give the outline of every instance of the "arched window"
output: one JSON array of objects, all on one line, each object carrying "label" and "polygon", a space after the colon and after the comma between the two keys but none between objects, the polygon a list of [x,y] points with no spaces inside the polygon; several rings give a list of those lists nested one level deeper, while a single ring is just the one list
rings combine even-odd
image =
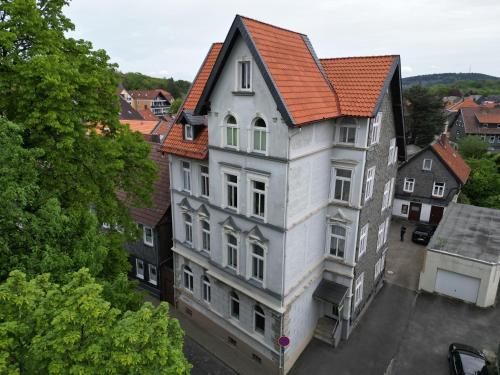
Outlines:
[{"label": "arched window", "polygon": [[330,254],[338,257],[343,258],[344,256],[345,250],[346,228],[338,224],[332,224],[330,234]]},{"label": "arched window", "polygon": [[202,245],[201,249],[207,252],[210,252],[210,224],[208,220],[209,219],[202,219],[200,220],[201,224],[201,229]]},{"label": "arched window", "polygon": [[231,292],[230,297],[230,311],[231,317],[232,317],[239,320],[240,304],[238,295],[234,292]]},{"label": "arched window", "polygon": [[261,118],[257,118],[254,122],[253,129],[253,151],[265,153],[267,149],[267,129],[265,121]]},{"label": "arched window", "polygon": [[237,122],[234,116],[230,115],[226,117],[226,146],[238,148],[238,127]]},{"label": "arched window", "polygon": [[211,286],[210,281],[207,276],[203,276],[202,279],[202,297],[205,302],[210,303],[211,301]]},{"label": "arched window", "polygon": [[189,244],[190,245],[192,245],[192,238],[193,228],[192,217],[190,214],[186,213],[184,213],[184,217],[185,231],[185,242]]},{"label": "arched window", "polygon": [[192,292],[193,292],[193,274],[191,268],[188,266],[184,266],[183,272],[184,280],[184,287],[188,290]]},{"label": "arched window", "polygon": [[237,237],[232,234],[228,233],[226,234],[227,250],[227,266],[230,268],[234,269],[236,272],[238,269],[238,242]]},{"label": "arched window", "polygon": [[265,314],[263,310],[260,306],[256,305],[254,308],[254,330],[260,334],[264,334],[265,332]]}]

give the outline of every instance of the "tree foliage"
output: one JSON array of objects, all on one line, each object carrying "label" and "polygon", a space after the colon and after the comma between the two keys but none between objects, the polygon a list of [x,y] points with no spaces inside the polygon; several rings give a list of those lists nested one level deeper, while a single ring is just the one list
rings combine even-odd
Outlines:
[{"label": "tree foliage", "polygon": [[148,76],[141,73],[133,73],[118,73],[118,78],[119,80],[127,90],[152,89],[164,89],[171,93],[176,98],[183,98],[187,93],[191,84],[189,81],[181,80],[176,80],[172,78],[157,78]]},{"label": "tree foliage", "polygon": [[496,95],[500,94],[500,79],[493,80],[462,80],[447,84],[437,84],[429,87],[431,94],[442,97],[453,95],[458,96],[481,95],[483,96]]},{"label": "tree foliage", "polygon": [[405,122],[407,133],[407,138],[409,143],[413,143],[421,147],[425,147],[434,140],[434,136],[440,133],[444,130],[444,125],[445,121],[443,104],[440,98],[431,95],[428,89],[419,85],[414,85],[404,91],[405,115]]},{"label": "tree foliage", "polygon": [[7,281],[0,286],[0,373],[5,374],[35,375],[40,374],[134,374],[138,375],[169,374],[188,374],[190,367],[182,352],[183,334],[177,320],[168,317],[168,304],[162,303],[157,309],[147,302],[137,311],[128,311],[124,313],[110,305],[102,296],[102,286],[95,282],[86,268],[72,274],[69,282],[63,286],[52,282],[48,274],[40,275],[30,280],[21,271],[13,271]]},{"label": "tree foliage", "polygon": [[174,100],[171,105],[169,111],[170,114],[176,114],[181,106],[183,102],[183,100],[179,98],[178,98]]},{"label": "tree foliage", "polygon": [[473,205],[500,209],[500,176],[495,159],[489,156],[485,156],[478,159],[473,158],[466,160],[471,168],[471,173],[468,181],[464,186],[463,191]]},{"label": "tree foliage", "polygon": [[466,136],[458,141],[459,151],[462,157],[466,159],[473,158],[480,158],[486,154],[488,150],[488,146],[487,143],[477,136]]}]

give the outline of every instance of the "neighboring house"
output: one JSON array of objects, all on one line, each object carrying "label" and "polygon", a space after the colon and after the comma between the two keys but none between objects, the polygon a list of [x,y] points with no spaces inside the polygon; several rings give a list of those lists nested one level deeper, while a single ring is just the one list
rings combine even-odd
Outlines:
[{"label": "neighboring house", "polygon": [[438,140],[415,154],[405,162],[399,166],[395,192],[395,196],[393,208],[393,215],[415,221],[429,222],[433,224],[439,223],[446,207],[459,193],[469,176],[470,168],[443,134]]},{"label": "neighboring house", "polygon": [[[400,61],[398,56],[357,57],[318,60],[307,36],[237,15],[223,44],[213,44],[162,147],[170,156],[176,307],[215,337],[227,343],[226,351],[236,350],[256,365],[255,373],[286,373],[314,335],[332,345],[348,337],[382,283],[397,161],[406,159],[401,94]],[[291,342],[282,350],[277,343],[280,336],[287,336]]]},{"label": "neighboring house", "polygon": [[117,90],[117,94],[124,100],[129,104],[133,103],[132,102],[132,98],[128,91],[126,90],[122,84],[119,84]]},{"label": "neighboring house", "polygon": [[127,120],[143,120],[143,118],[140,113],[133,108],[128,102],[121,97],[119,98],[120,104],[120,111],[119,116],[120,120],[126,121]]},{"label": "neighboring house", "polygon": [[496,299],[500,275],[500,210],[461,204],[451,203],[432,238],[426,251],[425,260],[420,274],[419,289],[430,292],[434,292],[475,304],[481,307],[486,307],[494,305]]},{"label": "neighboring house", "polygon": [[150,110],[154,115],[159,117],[168,114],[170,106],[174,99],[172,95],[168,92],[164,90],[160,89],[154,89],[152,90],[134,90],[129,92],[132,98],[132,102],[131,104],[135,109],[139,111],[146,110]]},{"label": "neighboring house", "polygon": [[465,108],[461,109],[456,120],[448,129],[452,140],[457,141],[466,136],[471,135],[475,135],[481,137],[488,145],[490,151],[500,152],[500,105],[493,107],[485,107]]}]

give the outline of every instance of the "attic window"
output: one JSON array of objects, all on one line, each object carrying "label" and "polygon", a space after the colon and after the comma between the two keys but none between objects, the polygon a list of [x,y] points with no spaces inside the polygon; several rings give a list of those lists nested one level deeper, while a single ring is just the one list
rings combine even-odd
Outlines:
[{"label": "attic window", "polygon": [[185,124],[184,127],[184,136],[185,140],[193,140],[193,130],[192,125],[188,124]]},{"label": "attic window", "polygon": [[252,79],[251,70],[251,62],[247,60],[241,60],[243,61],[238,61],[238,65],[237,84],[237,91],[251,91],[251,77]]}]

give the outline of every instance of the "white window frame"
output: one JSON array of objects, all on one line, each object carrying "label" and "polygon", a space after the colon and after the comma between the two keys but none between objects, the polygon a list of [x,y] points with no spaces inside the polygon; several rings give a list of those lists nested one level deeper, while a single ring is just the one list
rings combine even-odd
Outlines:
[{"label": "white window frame", "polygon": [[[354,168],[351,167],[339,166],[336,165],[332,167],[332,180],[331,193],[330,191],[332,201],[339,202],[350,203],[352,195],[353,184],[354,176]],[[342,198],[344,194],[345,184],[347,181],[349,184],[348,195],[347,200],[335,198],[336,190],[336,184],[337,180],[342,181],[341,198]],[[337,171],[339,170],[350,171],[350,178],[345,177],[341,176],[337,176]]]},{"label": "white window frame", "polygon": [[378,228],[377,241],[377,251],[381,249],[384,244],[385,234],[385,221],[381,223]]},{"label": "white window frame", "polygon": [[396,149],[396,138],[392,138],[390,141],[389,153],[388,160],[388,165],[391,165],[396,163],[396,158],[397,160],[396,154],[397,147]]},{"label": "white window frame", "polygon": [[[239,247],[240,243],[239,237],[236,233],[228,231],[224,231],[224,242],[225,266],[233,270],[239,274],[240,258],[239,260],[240,251]],[[233,236],[236,240],[236,244],[229,243],[228,236]],[[229,254],[231,250],[231,258],[233,258],[233,264],[230,263]],[[234,259],[236,263],[236,266],[234,266]]]},{"label": "white window frame", "polygon": [[[404,202],[401,206],[401,214],[406,215],[410,214],[409,213],[409,204],[404,204]],[[404,212],[403,208],[406,207],[406,212]]]},{"label": "white window frame", "polygon": [[375,265],[374,280],[375,282],[384,269],[385,265],[385,252],[377,261]]},{"label": "white window frame", "polygon": [[[231,292],[230,295],[230,317],[233,319],[239,320],[240,319],[241,307],[239,296],[234,292]],[[236,317],[233,313],[233,302],[237,303],[238,307],[238,314]]]},{"label": "white window frame", "polygon": [[414,192],[415,182],[415,178],[413,178],[405,177],[403,187],[403,191],[405,192],[412,193]]},{"label": "white window frame", "polygon": [[370,145],[374,145],[379,143],[380,137],[383,112],[378,112],[376,116],[373,120],[372,125],[370,140]]},{"label": "white window frame", "polygon": [[[209,177],[209,167],[206,165],[200,165],[200,195],[203,197],[208,199],[210,194]],[[206,171],[203,170],[206,168]]]},{"label": "white window frame", "polygon": [[102,228],[106,229],[110,229],[111,227],[110,223],[104,222],[102,224]]},{"label": "white window frame", "polygon": [[[148,246],[153,247],[154,245],[154,237],[153,228],[145,225],[143,225],[143,243]],[[148,238],[147,232],[148,230],[151,231],[150,241]]]},{"label": "white window frame", "polygon": [[[268,147],[268,135],[269,131],[268,126],[265,120],[261,117],[256,117],[252,122],[251,141],[252,147],[252,151],[256,153],[265,154],[267,155]],[[262,147],[257,148],[255,142],[255,138],[256,133],[259,133],[260,146],[262,146],[262,137],[264,137],[265,146],[262,150]],[[260,119],[264,123],[265,127],[259,127],[255,125]]]},{"label": "white window frame", "polygon": [[188,124],[185,124],[184,127],[184,139],[187,140],[192,141],[194,137],[193,136],[193,129],[192,125]]},{"label": "white window frame", "polygon": [[[252,71],[252,60],[245,57],[237,60],[236,71],[236,91],[241,92],[252,92],[252,81],[253,77],[252,76],[253,72]],[[246,63],[248,68],[246,76],[247,83],[247,87],[244,87],[243,82],[243,74],[242,69]]]},{"label": "white window frame", "polygon": [[489,136],[489,143],[491,144],[495,143],[495,141],[496,137],[494,136]]},{"label": "white window frame", "polygon": [[390,181],[390,189],[389,198],[388,207],[391,207],[393,203],[394,190],[395,182],[395,177],[392,177]]},{"label": "white window frame", "polygon": [[363,299],[364,278],[364,273],[361,273],[356,280],[355,284],[354,303],[355,308],[358,306]]},{"label": "white window frame", "polygon": [[[158,283],[158,277],[157,268],[156,266],[152,264],[148,264],[148,280],[150,284],[157,285]],[[152,276],[153,271],[152,273],[153,268],[154,270],[155,277],[153,279]]]},{"label": "white window frame", "polygon": [[[185,243],[190,244],[188,245],[193,246],[193,216],[192,214],[188,212],[183,212],[184,227]],[[189,218],[189,221],[185,219]]]},{"label": "white window frame", "polygon": [[367,244],[369,229],[369,223],[367,223],[361,228],[360,233],[359,243],[358,260],[359,260],[366,251],[367,249]]},{"label": "white window frame", "polygon": [[190,292],[193,293],[194,289],[193,285],[194,281],[194,276],[192,271],[189,267],[185,265],[183,268],[183,283],[184,289],[185,289]]},{"label": "white window frame", "polygon": [[202,298],[204,302],[210,304],[211,302],[211,284],[210,280],[207,276],[203,276],[202,279]]},{"label": "white window frame", "polygon": [[[327,254],[335,258],[340,259],[345,259],[346,255],[347,244],[348,236],[348,227],[343,223],[336,221],[332,221],[334,222],[329,223],[328,228]],[[334,255],[331,248],[333,238],[337,241],[343,241],[343,247],[342,252],[343,252],[342,256],[338,256],[338,249]],[[332,230],[334,226],[339,227],[344,230],[344,236],[337,234],[332,234]]]},{"label": "white window frame", "polygon": [[386,218],[385,222],[384,233],[384,244],[386,244],[388,240],[389,231],[390,227],[391,215],[390,215]]},{"label": "white window frame", "polygon": [[[422,170],[429,171],[433,170],[432,169],[432,159],[431,159],[425,158],[427,159],[423,159]],[[426,162],[430,163],[429,164],[428,167],[426,167]]]},{"label": "white window frame", "polygon": [[[221,172],[222,172],[223,184],[222,183],[223,189],[223,207],[232,209],[239,213],[240,207],[239,197],[240,193],[240,173],[230,170],[222,169]],[[229,185],[236,189],[236,206],[229,206],[229,200],[228,189]],[[228,175],[236,176],[236,182],[232,182],[228,180]]]},{"label": "white window frame", "polygon": [[[355,125],[340,125],[338,128],[338,134],[337,143],[342,144],[351,145],[355,145],[357,140],[358,130],[357,132],[358,127]],[[351,142],[349,142],[349,133],[350,131],[354,131],[354,140]],[[345,129],[345,132],[346,138],[342,139],[342,130]]]},{"label": "white window frame", "polygon": [[[266,325],[265,311],[260,307],[261,306],[255,305],[253,311],[254,309],[254,325],[253,323],[254,332],[255,332],[263,336],[265,335]],[[262,330],[258,329],[257,328],[257,316],[258,316],[263,319],[264,323],[264,326]],[[257,311],[257,309],[258,308],[262,311]]]},{"label": "white window frame", "polygon": [[[267,252],[266,247],[261,244],[251,240],[250,245],[250,278],[264,285],[266,277],[266,254]],[[254,245],[262,249],[262,255],[256,254],[254,251]],[[258,269],[256,271],[254,268],[254,260],[256,260],[258,265]],[[258,276],[258,272],[261,268],[262,274],[262,280]],[[253,274],[257,272],[257,277]]]},{"label": "white window frame", "polygon": [[191,163],[187,161],[183,160],[181,161],[182,179],[182,183],[183,185],[182,190],[190,193],[191,191]]},{"label": "white window frame", "polygon": [[390,203],[390,196],[391,184],[391,180],[388,180],[384,186],[383,197],[381,212],[382,212],[390,206],[389,201]]},{"label": "white window frame", "polygon": [[[268,186],[268,179],[260,176],[254,175],[247,175],[248,195],[248,216],[254,217],[263,220],[265,223],[267,218]],[[259,200],[263,199],[264,201],[263,215],[254,212],[256,195],[259,195]],[[254,185],[256,182],[264,184],[264,190],[256,189]]]},{"label": "white window frame", "polygon": [[[145,269],[144,265],[144,261],[140,259],[136,258],[136,277],[140,279],[144,279],[144,271]],[[140,272],[139,271],[140,268],[142,268],[142,273]],[[138,266],[141,265],[141,267]]]},{"label": "white window frame", "polygon": [[365,199],[364,197],[365,202],[372,198],[373,194],[376,170],[376,166],[373,166],[367,169],[367,170],[365,186]]},{"label": "white window frame", "polygon": [[[441,198],[444,197],[445,190],[446,184],[445,182],[434,182],[433,185],[432,196]],[[437,185],[438,184],[440,185]]]},{"label": "white window frame", "polygon": [[[200,245],[201,251],[206,251],[204,252],[210,253],[210,242],[211,238],[210,237],[211,235],[210,230],[211,228],[209,219],[204,217],[200,219],[200,233],[201,231]],[[208,224],[208,229],[204,228],[204,224]],[[205,242],[207,245],[209,246],[205,246]]]},{"label": "white window frame", "polygon": [[[225,147],[235,149],[239,149],[239,128],[238,119],[232,114],[228,114],[225,119],[224,122],[224,130],[223,134],[224,144]],[[236,144],[235,145],[231,144],[229,144],[228,139],[228,129],[232,129],[231,131],[232,137]],[[232,124],[228,122],[228,121],[230,117],[234,118],[236,122],[236,124]]]}]

